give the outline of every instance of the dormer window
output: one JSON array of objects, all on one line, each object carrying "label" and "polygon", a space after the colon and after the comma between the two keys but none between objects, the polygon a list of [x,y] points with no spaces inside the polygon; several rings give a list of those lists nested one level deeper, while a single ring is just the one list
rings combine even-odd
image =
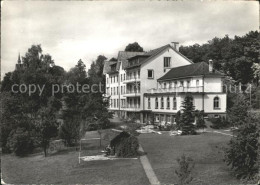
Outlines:
[{"label": "dormer window", "polygon": [[168,68],[171,67],[171,57],[164,57],[164,68]]}]

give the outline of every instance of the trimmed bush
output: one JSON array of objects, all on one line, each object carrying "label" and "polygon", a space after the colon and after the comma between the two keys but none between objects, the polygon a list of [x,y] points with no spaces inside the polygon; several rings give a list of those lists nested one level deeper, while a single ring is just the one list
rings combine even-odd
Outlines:
[{"label": "trimmed bush", "polygon": [[113,139],[110,144],[113,149],[114,147],[114,150],[115,154],[119,157],[136,157],[138,154],[139,143],[137,138],[129,133],[124,131],[125,132],[122,132]]}]

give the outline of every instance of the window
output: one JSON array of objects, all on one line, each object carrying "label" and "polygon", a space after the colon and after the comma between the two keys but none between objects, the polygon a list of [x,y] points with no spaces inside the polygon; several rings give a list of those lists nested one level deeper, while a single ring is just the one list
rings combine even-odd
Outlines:
[{"label": "window", "polygon": [[183,87],[184,82],[182,81],[180,81],[180,87]]},{"label": "window", "polygon": [[138,76],[137,76],[139,80],[140,76],[140,71],[138,71]]},{"label": "window", "polygon": [[164,99],[165,98],[161,97],[161,109],[164,109]]},{"label": "window", "polygon": [[171,98],[167,97],[167,109],[170,109],[170,99]]},{"label": "window", "polygon": [[121,82],[123,79],[123,75],[121,73]]},{"label": "window", "polygon": [[148,99],[148,109],[152,108],[151,107],[151,104],[150,97]]},{"label": "window", "polygon": [[198,88],[199,84],[199,80],[196,80],[196,85]]},{"label": "window", "polygon": [[114,92],[114,96],[116,94],[116,90],[114,86],[114,91],[113,89]]},{"label": "window", "polygon": [[167,68],[171,66],[170,64],[171,62],[171,57],[164,57],[164,68]]},{"label": "window", "polygon": [[116,107],[116,99],[114,99],[114,107]]},{"label": "window", "polygon": [[155,122],[159,122],[159,115],[157,115],[159,114],[155,115]]},{"label": "window", "polygon": [[177,108],[177,102],[176,97],[173,97],[173,109],[176,110]]},{"label": "window", "polygon": [[165,90],[167,85],[165,81],[164,84],[163,88],[164,88]]},{"label": "window", "polygon": [[112,84],[112,77],[110,77],[111,82]]},{"label": "window", "polygon": [[111,86],[111,95],[113,95],[113,88]]},{"label": "window", "polygon": [[118,86],[117,88],[117,92],[116,92],[118,96]]},{"label": "window", "polygon": [[190,81],[187,81],[187,87],[190,87]]},{"label": "window", "polygon": [[150,69],[148,71],[148,77],[149,79],[153,79],[154,77],[154,71]]},{"label": "window", "polygon": [[155,101],[155,109],[158,109],[158,98],[156,96]]},{"label": "window", "polygon": [[119,99],[117,99],[117,107],[119,107]]},{"label": "window", "polygon": [[124,73],[124,81],[126,76]]},{"label": "window", "polygon": [[110,107],[113,107],[113,99],[109,100],[111,101],[110,104],[111,104]]},{"label": "window", "polygon": [[220,107],[219,97],[215,97],[214,100],[214,109],[219,109]]},{"label": "window", "polygon": [[167,123],[171,123],[171,116],[169,115],[168,114],[166,119]]},{"label": "window", "polygon": [[118,74],[116,77],[116,82],[118,82]]}]

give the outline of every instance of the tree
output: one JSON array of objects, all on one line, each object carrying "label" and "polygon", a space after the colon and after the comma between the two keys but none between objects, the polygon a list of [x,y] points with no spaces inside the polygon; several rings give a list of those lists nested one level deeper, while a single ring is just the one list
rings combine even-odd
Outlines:
[{"label": "tree", "polygon": [[[3,114],[1,117],[1,123],[3,120],[3,126],[1,132],[1,141],[3,141],[3,151],[12,151],[12,148],[8,147],[7,142],[7,136],[11,139],[17,138],[14,132],[18,129],[27,131],[24,136],[28,135],[34,139],[35,143],[34,147],[37,147],[37,144],[41,145],[45,151],[51,136],[48,134],[55,132],[53,135],[57,134],[57,130],[54,125],[55,115],[61,107],[60,99],[62,98],[61,92],[54,95],[52,95],[52,87],[54,83],[60,85],[63,81],[64,69],[58,66],[55,66],[52,57],[48,54],[43,54],[40,45],[33,45],[28,50],[24,57],[22,57],[23,67],[20,68],[6,75],[3,83],[4,85],[1,89],[1,96],[3,94],[7,95],[6,101],[3,102]],[[38,87],[31,95],[17,91],[17,93],[13,92],[11,88],[13,84],[22,84],[27,86],[34,84],[44,88],[41,93]],[[48,112],[48,115],[43,115],[44,111]]]},{"label": "tree", "polygon": [[178,124],[181,130],[183,135],[191,134],[195,134],[196,133],[195,130],[194,120],[194,116],[193,114],[195,110],[193,104],[193,100],[192,96],[188,95],[187,95],[182,103],[181,116],[180,114],[179,122]]},{"label": "tree", "polygon": [[238,130],[236,136],[231,139],[225,152],[225,160],[228,165],[235,171],[237,178],[246,178],[250,179],[255,177],[254,176],[258,173],[259,169],[258,162],[259,139],[260,139],[259,135],[260,131],[259,126],[259,117],[257,118],[253,118],[252,115],[249,115],[246,120],[242,125],[240,125]]},{"label": "tree", "polygon": [[131,43],[126,46],[125,51],[136,52],[143,52],[143,48],[136,42],[132,43]]},{"label": "tree", "polygon": [[228,110],[228,118],[230,123],[234,126],[238,126],[244,124],[246,122],[247,122],[249,108],[249,102],[246,100],[244,95],[243,94],[238,94],[234,100],[234,103],[232,107]]},{"label": "tree", "polygon": [[49,146],[51,138],[56,137],[58,132],[58,123],[57,123],[55,115],[53,113],[53,109],[51,108],[42,108],[39,112],[40,120],[38,120],[38,122],[36,126],[37,136],[40,145],[43,149],[45,158],[47,155],[47,149]]}]

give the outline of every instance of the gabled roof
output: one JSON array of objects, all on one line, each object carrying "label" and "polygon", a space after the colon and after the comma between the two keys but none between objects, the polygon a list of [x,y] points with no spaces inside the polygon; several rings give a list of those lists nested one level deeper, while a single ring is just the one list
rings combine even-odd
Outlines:
[{"label": "gabled roof", "polygon": [[183,55],[169,44],[166,45],[161,47],[160,47],[156,49],[152,50],[148,52],[146,52],[142,55],[147,56],[147,58],[138,64],[134,65],[130,67],[125,67],[127,68],[131,68],[139,66],[148,61],[154,57],[158,55],[164,51],[169,48],[172,48],[173,50],[184,58],[191,63],[193,63],[192,61]]},{"label": "gabled roof", "polygon": [[218,71],[214,70],[213,72],[209,72],[209,65],[205,62],[199,62],[201,63],[196,63],[179,67],[173,68],[163,76],[157,80],[159,81],[168,80],[182,78],[196,76],[202,76],[200,75],[209,76],[224,76],[223,74]]}]

